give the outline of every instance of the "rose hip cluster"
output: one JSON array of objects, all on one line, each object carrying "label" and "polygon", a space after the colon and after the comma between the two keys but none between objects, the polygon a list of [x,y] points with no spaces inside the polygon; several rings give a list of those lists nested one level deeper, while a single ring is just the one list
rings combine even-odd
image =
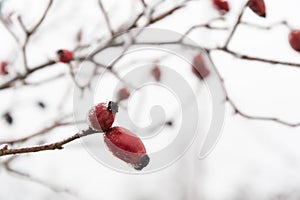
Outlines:
[{"label": "rose hip cluster", "polygon": [[112,153],[116,157],[130,164],[137,170],[141,170],[148,165],[150,159],[147,153],[144,145],[141,139],[137,136],[128,130],[124,128],[116,126],[112,127],[116,114],[118,111],[118,104],[112,101],[107,102],[109,103],[100,103],[92,108],[89,112],[88,117],[89,127],[96,131],[104,132],[104,141],[108,148]]}]

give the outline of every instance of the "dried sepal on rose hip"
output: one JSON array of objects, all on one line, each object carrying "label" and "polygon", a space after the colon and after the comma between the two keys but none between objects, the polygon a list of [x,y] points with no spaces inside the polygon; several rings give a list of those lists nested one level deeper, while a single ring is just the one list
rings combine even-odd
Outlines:
[{"label": "dried sepal on rose hip", "polygon": [[8,73],[8,67],[9,63],[6,61],[1,61],[0,64],[0,75],[7,75]]},{"label": "dried sepal on rose hip", "polygon": [[214,7],[218,10],[223,14],[227,13],[227,11],[228,13],[230,9],[229,4],[227,0],[212,0]]},{"label": "dried sepal on rose hip", "polygon": [[129,98],[130,94],[129,89],[128,91],[127,87],[125,87],[121,88],[118,92],[118,101],[124,100]]},{"label": "dried sepal on rose hip", "polygon": [[208,67],[207,68],[207,64],[204,57],[202,53],[198,53],[194,58],[193,60],[192,71],[198,78],[202,80],[203,79],[209,75],[210,73],[210,71]]},{"label": "dried sepal on rose hip", "polygon": [[255,13],[259,16],[262,17],[266,17],[266,7],[264,1],[265,0],[250,0],[248,3],[248,7]]},{"label": "dried sepal on rose hip", "polygon": [[128,130],[124,128],[116,126],[111,128],[107,131],[104,134],[104,141],[108,148],[112,153],[113,155],[127,163],[132,165],[134,169],[139,170],[141,170],[148,165],[150,160],[149,156],[148,156],[144,145],[142,141],[139,137]]},{"label": "dried sepal on rose hip", "polygon": [[91,128],[96,131],[102,132],[108,130],[112,125],[115,119],[115,116],[118,111],[118,104],[112,101],[107,102],[109,103],[100,103],[92,108],[90,110],[88,114],[88,121],[90,128]]},{"label": "dried sepal on rose hip", "polygon": [[74,58],[73,52],[69,50],[65,49],[61,49],[56,52],[57,56],[57,61],[60,62],[67,63],[71,62]]},{"label": "dried sepal on rose hip", "polygon": [[156,81],[159,82],[161,79],[161,71],[158,65],[155,65],[152,69],[152,71],[151,72]]},{"label": "dried sepal on rose hip", "polygon": [[289,37],[289,42],[291,47],[295,50],[300,52],[300,30],[294,30],[290,32]]}]

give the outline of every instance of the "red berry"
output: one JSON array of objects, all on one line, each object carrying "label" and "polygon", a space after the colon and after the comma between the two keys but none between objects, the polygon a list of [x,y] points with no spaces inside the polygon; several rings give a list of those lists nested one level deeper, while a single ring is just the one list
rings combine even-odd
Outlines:
[{"label": "red berry", "polygon": [[220,11],[225,13],[229,11],[230,10],[229,5],[227,0],[213,0],[213,3],[216,8]]},{"label": "red berry", "polygon": [[202,53],[198,53],[200,54],[197,54],[194,58],[193,62],[192,71],[199,79],[202,79],[208,76],[210,72],[210,71],[207,66],[203,56]]},{"label": "red berry", "polygon": [[121,88],[118,92],[118,99],[119,101],[124,100],[129,98],[130,94],[130,93],[126,87]]},{"label": "red berry", "polygon": [[122,160],[130,164],[137,170],[141,170],[148,165],[150,159],[146,152],[145,146],[144,145],[140,138],[126,129],[121,127],[114,127],[110,129],[104,134],[104,141],[109,149],[113,154],[113,155]]},{"label": "red berry", "polygon": [[8,73],[8,67],[7,69],[8,65],[8,62],[4,61],[0,62],[0,75],[7,75]]},{"label": "red berry", "polygon": [[91,128],[97,131],[105,131],[109,129],[112,125],[114,121],[115,117],[115,115],[118,111],[118,107],[117,103],[111,101],[107,104],[108,103],[101,103],[95,106],[89,111],[88,116],[88,121]]},{"label": "red berry", "polygon": [[291,32],[290,31],[289,38],[289,42],[292,48],[297,51],[300,51],[300,30],[295,30]]},{"label": "red berry", "polygon": [[157,82],[159,82],[161,78],[161,71],[159,67],[159,66],[156,65],[152,70],[152,74]]},{"label": "red berry", "polygon": [[265,5],[264,0],[250,0],[248,3],[249,8],[259,16],[262,17],[266,17],[266,9]]},{"label": "red berry", "polygon": [[62,50],[58,50],[57,53],[57,60],[60,62],[67,63],[71,62],[74,58],[73,56],[73,52],[65,49],[60,49]]}]

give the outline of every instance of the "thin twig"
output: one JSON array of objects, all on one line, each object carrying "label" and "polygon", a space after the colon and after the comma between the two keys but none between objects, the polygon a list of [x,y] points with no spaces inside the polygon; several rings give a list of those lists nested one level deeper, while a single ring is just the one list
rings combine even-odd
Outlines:
[{"label": "thin twig", "polygon": [[42,135],[51,131],[55,129],[60,127],[74,125],[74,123],[72,122],[58,122],[56,121],[51,125],[38,131],[37,132],[21,138],[11,140],[1,141],[0,140],[0,145],[3,144],[8,144],[12,145],[14,144],[26,142],[28,140],[40,135]]},{"label": "thin twig", "polygon": [[52,150],[59,150],[63,149],[64,145],[69,143],[77,139],[96,133],[94,130],[90,129],[83,131],[80,133],[76,133],[76,134],[65,139],[60,141],[48,144],[41,145],[28,147],[19,148],[11,149],[4,149],[0,150],[0,156],[4,156],[18,154],[30,153],[43,151]]},{"label": "thin twig", "polygon": [[245,5],[244,4],[239,15],[238,16],[236,23],[234,24],[233,28],[230,33],[225,43],[224,47],[227,48],[228,48],[229,43],[231,42],[232,38],[235,33],[236,30],[238,26],[241,22],[242,17],[247,7],[248,3],[248,0]]},{"label": "thin twig", "polygon": [[98,0],[99,6],[103,14],[106,24],[111,35],[112,36],[114,36],[114,32],[111,25],[108,15],[108,14],[105,9],[103,5],[102,0]]}]

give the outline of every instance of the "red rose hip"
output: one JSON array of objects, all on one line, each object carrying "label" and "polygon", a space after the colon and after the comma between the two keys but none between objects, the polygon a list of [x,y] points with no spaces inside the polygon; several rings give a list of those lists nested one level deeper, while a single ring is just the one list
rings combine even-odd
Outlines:
[{"label": "red rose hip", "polygon": [[161,71],[159,67],[159,66],[156,65],[152,70],[153,71],[151,71],[153,76],[158,83],[161,79]]},{"label": "red rose hip", "polygon": [[300,51],[300,30],[292,30],[294,31],[290,32],[289,37],[289,42],[292,48],[297,51]]},{"label": "red rose hip", "polygon": [[108,148],[112,153],[113,155],[122,160],[130,164],[137,170],[141,170],[148,165],[150,159],[146,152],[145,146],[140,138],[126,129],[121,127],[114,127],[105,132],[104,137],[104,141]]},{"label": "red rose hip", "polygon": [[204,58],[202,54],[203,53],[200,53],[196,55],[193,60],[192,72],[200,79],[202,79],[206,77],[210,74],[210,70],[208,68]]},{"label": "red rose hip", "polygon": [[264,0],[250,0],[248,3],[249,8],[259,16],[262,17],[266,17],[266,9],[265,5]]},{"label": "red rose hip", "polygon": [[115,117],[115,115],[118,111],[118,107],[117,103],[111,101],[107,103],[101,103],[95,106],[89,111],[88,116],[88,122],[91,128],[97,131],[105,131],[109,129],[112,125],[114,121]]},{"label": "red rose hip", "polygon": [[0,64],[0,75],[7,75],[8,73],[8,62],[4,61],[1,61]]},{"label": "red rose hip", "polygon": [[226,0],[213,0],[213,4],[219,11],[224,12],[228,12],[230,10],[228,1]]},{"label": "red rose hip", "polygon": [[118,101],[124,100],[129,98],[130,94],[129,90],[125,87],[121,88],[118,92]]},{"label": "red rose hip", "polygon": [[73,52],[69,50],[63,49],[61,49],[56,52],[57,54],[57,59],[59,62],[68,63],[72,61],[74,59]]}]

